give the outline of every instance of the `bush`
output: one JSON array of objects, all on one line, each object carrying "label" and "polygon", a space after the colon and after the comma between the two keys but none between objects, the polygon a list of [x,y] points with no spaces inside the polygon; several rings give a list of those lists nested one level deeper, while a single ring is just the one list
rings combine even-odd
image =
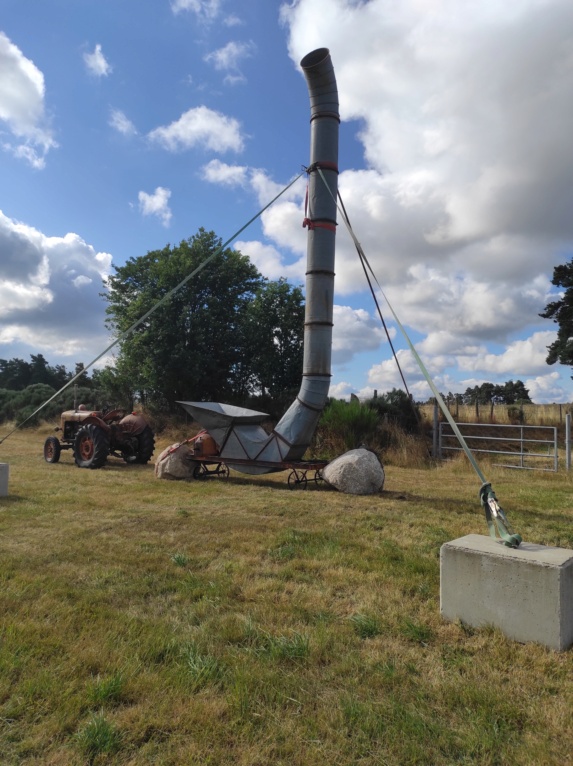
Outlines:
[{"label": "bush", "polygon": [[[56,393],[55,389],[45,384],[34,384],[20,391],[0,389],[0,423],[7,422],[14,422],[18,425],[22,424],[40,407]],[[75,398],[76,404],[85,403],[89,408],[102,409],[104,402],[100,392],[91,388],[78,386],[74,393],[74,387],[70,386],[45,407],[33,418],[25,424],[30,427],[37,426],[40,421],[59,421],[61,412],[73,408]]]},{"label": "bush", "polygon": [[404,392],[395,389],[384,396],[361,403],[355,399],[350,402],[335,400],[330,400],[325,408],[312,444],[311,451],[313,456],[324,459],[333,458],[349,450],[363,445],[383,457],[383,463],[405,466],[412,463],[418,466],[426,463],[430,455],[427,442],[419,422],[417,407]]},{"label": "bush", "polygon": [[358,401],[347,402],[338,400],[330,400],[322,415],[319,426],[321,433],[321,439],[327,451],[336,454],[356,448],[364,444],[369,446],[369,442],[373,441],[379,424],[379,414],[374,410],[364,406]]},{"label": "bush", "polygon": [[398,426],[407,433],[414,434],[420,432],[420,417],[417,405],[413,401],[404,391],[397,389],[392,389],[391,391],[379,397],[365,401],[365,405],[377,412],[381,418],[383,422],[392,423]]}]

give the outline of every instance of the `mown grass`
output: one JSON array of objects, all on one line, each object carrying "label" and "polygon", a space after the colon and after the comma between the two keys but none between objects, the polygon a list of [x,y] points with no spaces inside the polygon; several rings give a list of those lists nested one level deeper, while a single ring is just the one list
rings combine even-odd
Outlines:
[{"label": "mown grass", "polygon": [[[566,764],[573,753],[573,652],[554,653],[536,645],[518,645],[492,629],[475,630],[442,621],[439,615],[439,550],[442,543],[469,533],[488,534],[477,498],[479,484],[462,460],[437,468],[387,467],[385,490],[377,497],[352,497],[314,486],[306,491],[287,489],[286,474],[249,478],[233,474],[228,481],[168,482],[154,479],[152,466],[128,466],[113,458],[100,472],[76,469],[68,452],[57,465],[47,465],[40,456],[46,429],[16,433],[0,447],[0,461],[10,463],[9,497],[0,499],[0,763],[10,766],[122,764],[277,766],[413,764]],[[514,526],[528,541],[573,547],[572,479],[566,474],[521,473],[485,467],[499,499]]]}]

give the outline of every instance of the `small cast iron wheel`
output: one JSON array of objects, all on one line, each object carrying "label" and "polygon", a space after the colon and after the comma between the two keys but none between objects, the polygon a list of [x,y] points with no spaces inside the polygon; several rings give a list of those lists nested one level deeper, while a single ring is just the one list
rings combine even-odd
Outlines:
[{"label": "small cast iron wheel", "polygon": [[225,479],[229,477],[229,473],[230,473],[229,469],[227,465],[223,463],[220,463],[216,472],[216,473],[219,478],[223,478]]},{"label": "small cast iron wheel", "polygon": [[59,441],[57,437],[51,436],[45,440],[43,452],[44,458],[47,463],[56,463],[59,461],[61,453],[61,446]]},{"label": "small cast iron wheel", "polygon": [[77,467],[96,469],[102,467],[105,463],[110,450],[108,437],[104,431],[95,424],[89,424],[79,429],[75,438],[74,447],[74,457]]},{"label": "small cast iron wheel", "polygon": [[322,474],[322,470],[318,469],[317,471],[316,469],[314,476],[314,480],[315,484],[318,484],[324,481]]},{"label": "small cast iron wheel", "polygon": [[306,472],[298,472],[294,468],[290,473],[288,477],[288,484],[289,488],[293,489],[299,487],[302,489],[307,489],[307,481]]},{"label": "small cast iron wheel", "polygon": [[204,478],[206,472],[206,468],[204,467],[202,463],[197,463],[194,468],[193,471],[193,478],[196,479],[200,479]]},{"label": "small cast iron wheel", "polygon": [[133,450],[122,453],[122,456],[125,462],[131,464],[146,464],[151,458],[154,452],[155,443],[154,439],[154,435],[150,427],[146,426],[142,432],[136,436],[130,438],[130,442],[134,445]]}]

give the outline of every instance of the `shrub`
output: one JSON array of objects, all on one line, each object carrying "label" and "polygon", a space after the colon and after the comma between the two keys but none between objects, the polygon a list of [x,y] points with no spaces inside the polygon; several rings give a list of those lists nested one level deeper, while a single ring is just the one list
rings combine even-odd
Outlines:
[{"label": "shrub", "polygon": [[[21,424],[56,393],[55,389],[46,384],[33,384],[20,391],[13,391],[5,389],[0,389],[0,422],[14,421],[17,425]],[[76,387],[70,386],[45,407],[34,417],[25,424],[30,427],[38,425],[39,421],[59,421],[60,412],[73,408],[75,398],[76,404],[82,403],[99,410],[102,406],[102,400],[98,391],[85,387]]]},{"label": "shrub", "polygon": [[363,444],[367,444],[374,439],[379,422],[379,414],[374,410],[364,406],[355,400],[348,402],[337,400],[331,400],[323,412],[320,424],[322,440],[328,451],[338,454],[358,447]]},{"label": "shrub", "polygon": [[383,458],[383,462],[389,464],[408,465],[412,460],[416,466],[425,465],[429,457],[428,445],[419,421],[417,407],[404,392],[395,389],[384,396],[372,399],[362,404],[355,399],[350,402],[330,400],[324,411],[312,444],[311,453],[317,457],[324,458],[332,458],[346,451],[363,445],[379,454]]},{"label": "shrub", "polygon": [[389,392],[380,396],[366,401],[365,405],[378,413],[382,421],[388,423],[392,423],[398,426],[407,433],[419,433],[420,429],[420,417],[417,405],[404,391],[394,388]]}]

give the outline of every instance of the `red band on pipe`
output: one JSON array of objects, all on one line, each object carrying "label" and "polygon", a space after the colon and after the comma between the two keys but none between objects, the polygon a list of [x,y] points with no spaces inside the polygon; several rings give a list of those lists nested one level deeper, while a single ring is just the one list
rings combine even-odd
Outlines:
[{"label": "red band on pipe", "polygon": [[324,228],[334,232],[336,232],[336,225],[319,221],[314,221],[308,218],[304,218],[303,222],[302,224],[303,228],[307,227],[311,230],[318,228]]}]

